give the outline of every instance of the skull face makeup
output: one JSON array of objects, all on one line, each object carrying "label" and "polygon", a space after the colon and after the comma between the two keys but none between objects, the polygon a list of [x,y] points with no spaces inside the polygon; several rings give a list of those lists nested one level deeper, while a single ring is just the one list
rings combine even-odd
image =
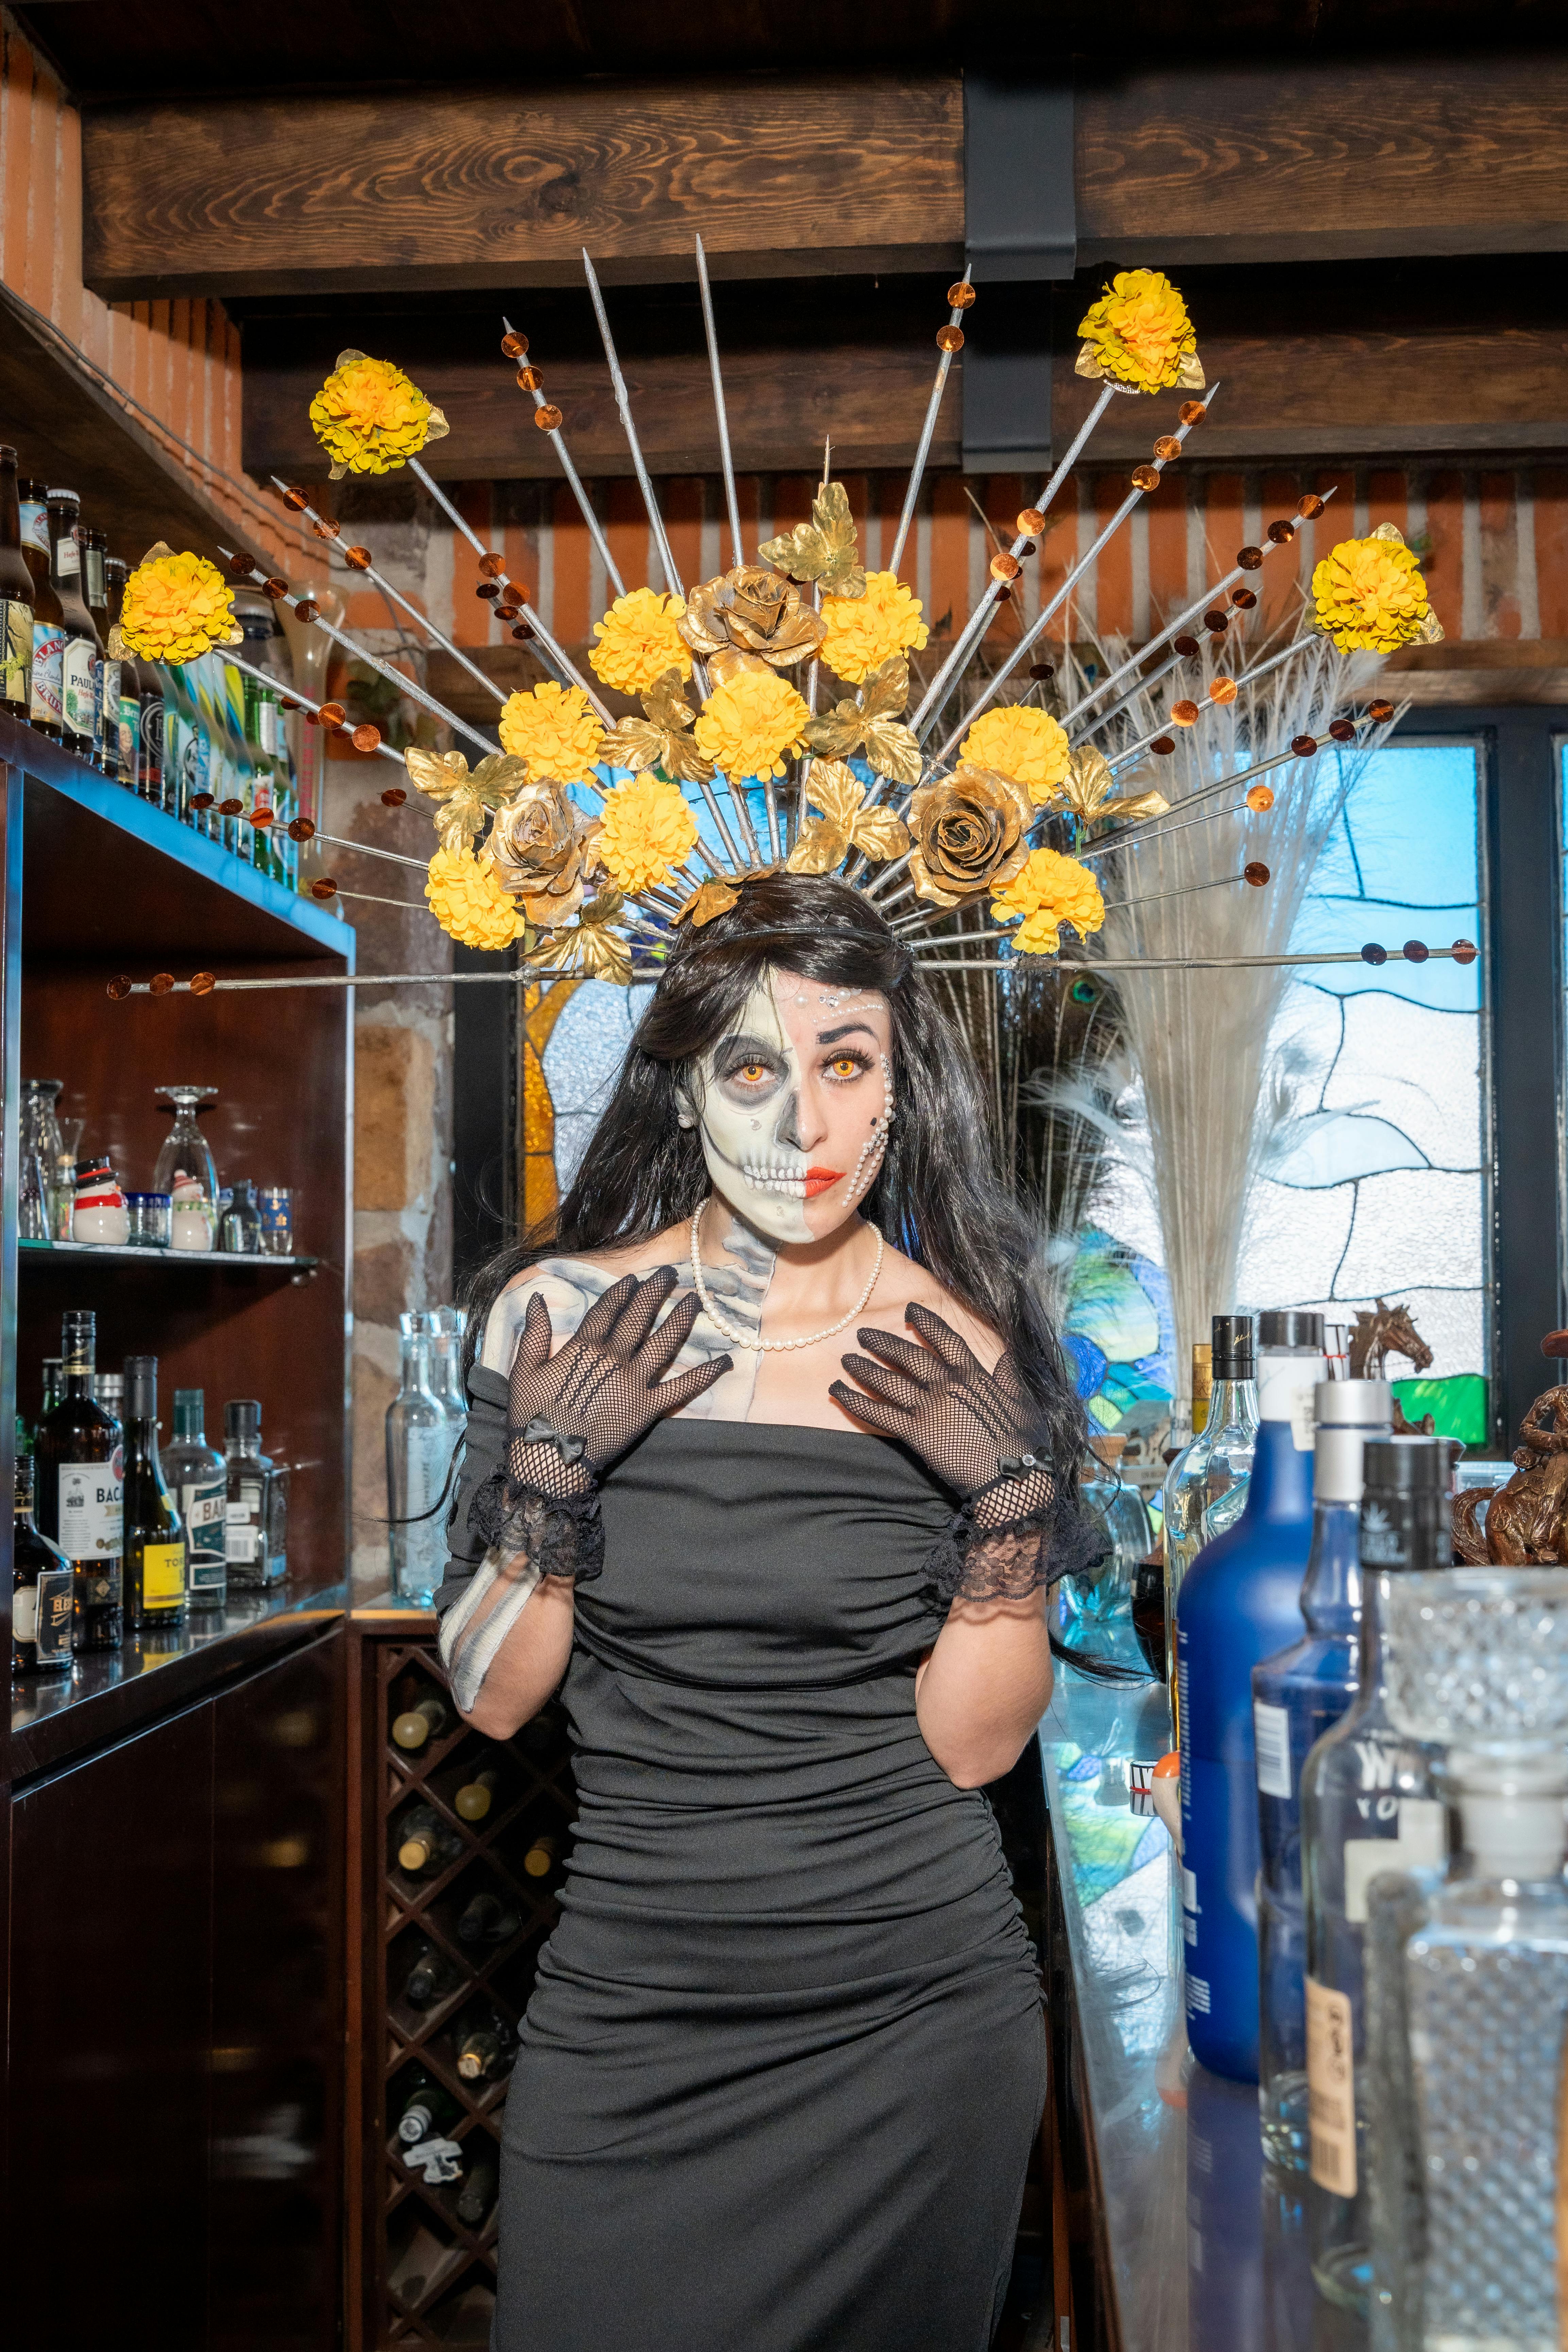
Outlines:
[{"label": "skull face makeup", "polygon": [[765,975],[745,1002],[731,1032],[700,1059],[689,1095],[681,1096],[681,1116],[700,1128],[704,1157],[715,1190],[755,1229],[777,1243],[805,1244],[832,1233],[850,1215],[877,1177],[892,1115],[889,1006],[879,992],[844,990],[777,971]]}]

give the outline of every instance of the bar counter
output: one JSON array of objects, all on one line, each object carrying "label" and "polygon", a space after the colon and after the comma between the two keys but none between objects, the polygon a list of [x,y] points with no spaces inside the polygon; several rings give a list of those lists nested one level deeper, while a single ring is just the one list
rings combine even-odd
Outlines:
[{"label": "bar counter", "polygon": [[1314,2294],[1305,2240],[1305,2174],[1285,2174],[1263,2163],[1255,2086],[1226,2083],[1196,2065],[1186,2047],[1181,1989],[1175,1856],[1166,1832],[1152,1812],[1133,1809],[1128,1766],[1155,1760],[1171,1747],[1171,1717],[1162,1685],[1104,1685],[1065,1666],[1038,1736],[1051,1829],[1052,2030],[1058,2138],[1067,2179],[1073,2305],[1070,2352],[1364,2352],[1365,2328]]}]

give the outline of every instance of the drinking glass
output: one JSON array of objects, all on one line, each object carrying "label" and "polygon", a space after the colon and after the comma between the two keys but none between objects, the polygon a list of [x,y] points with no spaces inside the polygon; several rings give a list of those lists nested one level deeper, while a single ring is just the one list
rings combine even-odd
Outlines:
[{"label": "drinking glass", "polygon": [[75,1194],[75,1169],[85,1121],[80,1118],[56,1119],[60,1146],[53,1168],[53,1204],[54,1237],[58,1240],[71,1240]]},{"label": "drinking glass", "polygon": [[212,1153],[196,1122],[197,1112],[216,1097],[218,1090],[212,1087],[176,1085],[157,1087],[154,1093],[174,1106],[174,1123],[157,1155],[153,1190],[173,1195],[176,1181],[183,1175],[200,1182],[216,1228],[218,1188]]}]

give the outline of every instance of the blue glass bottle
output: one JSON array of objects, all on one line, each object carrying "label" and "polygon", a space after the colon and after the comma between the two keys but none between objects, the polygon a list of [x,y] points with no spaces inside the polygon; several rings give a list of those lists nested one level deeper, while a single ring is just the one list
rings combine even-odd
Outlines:
[{"label": "blue glass bottle", "polygon": [[1259,1854],[1251,1680],[1253,1667],[1303,1631],[1299,1594],[1310,1546],[1313,1496],[1312,1393],[1323,1377],[1323,1321],[1318,1314],[1274,1310],[1259,1318],[1259,1426],[1246,1505],[1234,1523],[1205,1546],[1186,1575],[1177,1605],[1177,1652],[1182,1738],[1183,1898],[1187,2027],[1190,2044],[1202,2065],[1234,2081],[1257,2083],[1258,2074],[1258,1878]]},{"label": "blue glass bottle", "polygon": [[1275,2163],[1305,2171],[1309,2148],[1306,2052],[1306,1926],[1301,1863],[1300,1798],[1302,1769],[1312,1744],[1345,1712],[1356,1691],[1361,1599],[1359,1519],[1366,1439],[1389,1433],[1392,1419],[1391,1390],[1381,1381],[1339,1381],[1321,1384],[1315,1393],[1314,1506],[1311,1549],[1299,1600],[1307,1634],[1254,1669],[1252,1686],[1261,1862],[1259,1880],[1260,2116],[1265,2152]]}]

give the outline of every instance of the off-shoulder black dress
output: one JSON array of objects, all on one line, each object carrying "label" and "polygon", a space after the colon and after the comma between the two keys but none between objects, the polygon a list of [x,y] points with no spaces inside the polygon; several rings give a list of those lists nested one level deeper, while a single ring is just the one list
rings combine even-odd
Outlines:
[{"label": "off-shoulder black dress", "polygon": [[676,1418],[658,1423],[604,1481],[604,1574],[577,1589],[574,1644],[564,1689],[581,1809],[558,1923],[542,1955],[505,2108],[495,2352],[984,2352],[1002,2303],[1029,2151],[1044,2098],[1045,2043],[1037,1976],[986,1799],[952,1784],[916,1726],[914,1670],[942,1623],[924,1565],[952,1503],[914,1456],[879,1436]]}]

